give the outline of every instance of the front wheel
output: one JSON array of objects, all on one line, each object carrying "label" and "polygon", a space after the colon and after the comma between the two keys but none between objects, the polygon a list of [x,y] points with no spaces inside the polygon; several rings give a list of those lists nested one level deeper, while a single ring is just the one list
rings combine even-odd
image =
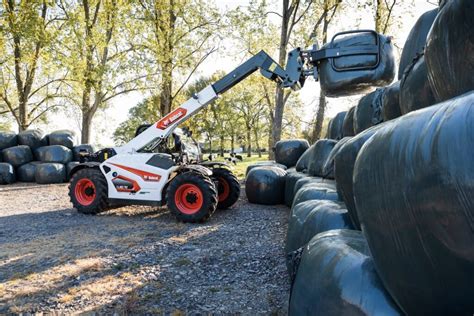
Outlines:
[{"label": "front wheel", "polygon": [[100,170],[93,168],[85,168],[78,171],[72,176],[69,187],[69,192],[70,200],[75,208],[81,213],[86,214],[97,214],[108,209],[108,190],[106,180]]},{"label": "front wheel", "polygon": [[216,209],[217,205],[217,191],[215,186],[211,179],[200,173],[190,171],[178,175],[172,179],[167,191],[168,207],[178,220],[185,222],[203,222],[210,218]]},{"label": "front wheel", "polygon": [[223,168],[214,168],[213,171],[213,178],[216,180],[218,188],[218,202],[217,209],[226,209],[230,207],[236,203],[240,195],[240,183],[232,172],[233,171]]}]

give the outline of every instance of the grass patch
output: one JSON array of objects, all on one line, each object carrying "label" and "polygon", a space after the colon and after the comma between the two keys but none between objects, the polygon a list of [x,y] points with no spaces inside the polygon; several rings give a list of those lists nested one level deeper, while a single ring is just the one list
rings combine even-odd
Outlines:
[{"label": "grass patch", "polygon": [[[243,158],[243,162],[237,161],[237,165],[229,164],[231,167],[233,172],[237,177],[239,180],[243,180],[245,177],[245,173],[248,166],[257,162],[262,161],[267,161],[268,159],[268,154],[264,153],[263,152],[262,157],[258,157],[258,155],[254,153],[251,157],[247,157],[246,154],[242,154]],[[216,160],[216,161],[225,162],[224,158],[220,157],[219,156]]]}]

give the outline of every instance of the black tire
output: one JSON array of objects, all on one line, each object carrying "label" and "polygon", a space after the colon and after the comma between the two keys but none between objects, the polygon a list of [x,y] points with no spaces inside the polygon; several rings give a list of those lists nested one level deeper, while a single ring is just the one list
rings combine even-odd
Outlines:
[{"label": "black tire", "polygon": [[73,205],[80,213],[87,214],[96,214],[108,210],[108,189],[106,180],[99,169],[91,168],[85,168],[78,171],[72,176],[69,187],[69,192],[70,200]]},{"label": "black tire", "polygon": [[167,205],[171,212],[180,221],[193,223],[198,222],[203,222],[210,218],[217,208],[218,198],[218,194],[215,185],[209,177],[197,172],[189,171],[178,175],[170,181],[167,191]]},{"label": "black tire", "polygon": [[234,205],[238,201],[240,194],[240,183],[232,172],[231,170],[223,168],[214,168],[213,171],[213,178],[216,182],[218,195],[218,202],[217,209],[226,209]]}]

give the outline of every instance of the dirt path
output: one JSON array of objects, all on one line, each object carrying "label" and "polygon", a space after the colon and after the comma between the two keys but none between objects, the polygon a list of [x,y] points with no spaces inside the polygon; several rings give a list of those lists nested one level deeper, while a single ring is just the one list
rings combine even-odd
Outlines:
[{"label": "dirt path", "polygon": [[129,207],[117,209],[97,216],[82,215],[70,208],[66,185],[51,185],[43,186],[18,184],[14,186],[0,186],[0,313],[39,312],[56,312],[63,313],[82,312],[156,314],[161,313],[204,313],[208,312],[256,314],[267,313],[286,314],[289,288],[283,252],[289,210],[283,206],[273,207],[248,204],[243,197],[233,209],[217,212],[209,222],[199,225],[178,223],[166,210],[147,207]]}]

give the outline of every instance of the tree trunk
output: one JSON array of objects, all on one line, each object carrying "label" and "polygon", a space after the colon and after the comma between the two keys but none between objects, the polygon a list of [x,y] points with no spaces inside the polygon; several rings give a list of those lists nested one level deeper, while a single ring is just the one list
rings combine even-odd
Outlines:
[{"label": "tree trunk", "polygon": [[249,127],[247,127],[247,157],[251,157],[252,146],[251,145],[251,128]]},{"label": "tree trunk", "polygon": [[[312,141],[314,142],[320,139],[321,135],[324,118],[326,105],[326,98],[322,89],[320,92],[319,103],[315,123],[312,134]],[[322,39],[323,45],[327,43],[327,37],[328,39],[327,33],[328,27],[333,16],[328,17],[329,7],[328,1],[325,1],[324,6],[324,10],[326,14],[325,14],[323,22],[323,30]],[[334,15],[335,10],[332,14]]]},{"label": "tree trunk", "polygon": [[254,129],[254,134],[256,146],[257,154],[258,152],[258,157],[261,158],[262,156],[261,150],[258,139],[259,139],[258,134],[258,133],[257,129]]},{"label": "tree trunk", "polygon": [[211,156],[212,154],[212,139],[209,135],[208,139],[209,143],[209,149]]},{"label": "tree trunk", "polygon": [[220,156],[223,157],[224,157],[224,136],[220,136]]},{"label": "tree trunk", "polygon": [[234,153],[235,140],[235,136],[234,133],[232,133],[231,138],[231,153]]},{"label": "tree trunk", "polygon": [[320,139],[321,137],[322,128],[324,119],[326,103],[326,98],[323,92],[321,90],[319,100],[319,104],[315,121],[315,125],[313,129],[312,137],[311,137],[313,143]]},{"label": "tree trunk", "polygon": [[162,78],[160,98],[159,97],[160,103],[160,113],[162,117],[166,115],[171,112],[172,102],[172,63],[168,61],[168,62],[163,65],[162,74]]},{"label": "tree trunk", "polygon": [[91,124],[93,116],[93,115],[91,111],[83,111],[82,116],[82,127],[81,140],[81,144],[86,144],[90,143],[91,135]]},{"label": "tree trunk", "polygon": [[375,28],[376,32],[381,33],[383,32],[384,26],[383,19],[383,15],[384,7],[383,9],[384,3],[383,5],[383,0],[376,0],[376,9],[375,24]]},{"label": "tree trunk", "polygon": [[[274,115],[274,120],[272,126],[271,139],[272,137],[272,148],[275,143],[281,139],[282,127],[284,108],[284,89],[278,86],[276,88],[275,104]],[[288,31],[289,23],[291,15],[288,9],[289,5],[289,0],[283,0],[282,23],[281,28],[279,50],[279,58],[278,63],[283,67],[285,67],[287,52],[288,38],[289,36]]]}]

